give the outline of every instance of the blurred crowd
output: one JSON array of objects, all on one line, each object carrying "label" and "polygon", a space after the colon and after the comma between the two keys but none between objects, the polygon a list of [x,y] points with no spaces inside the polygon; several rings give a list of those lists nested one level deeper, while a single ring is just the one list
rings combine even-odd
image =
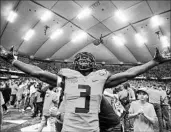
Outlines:
[{"label": "blurred crowd", "polygon": [[[154,112],[149,113],[154,115],[154,117],[156,117],[154,125],[154,129],[155,127],[160,131],[158,132],[163,132],[164,130],[165,129],[170,131],[171,129],[171,83],[167,83],[152,81],[128,81],[128,83],[125,83],[116,87],[111,90],[112,89],[105,89],[104,94],[108,99],[114,107],[116,111],[117,114],[118,112],[121,117],[122,115],[121,119],[123,122],[123,126],[125,130],[131,131],[131,129],[136,129],[134,124],[135,120],[130,120],[128,117],[132,109],[131,105],[136,104],[135,108],[141,110],[142,108],[143,107],[138,107],[137,103],[139,99],[139,94],[138,96],[137,92],[142,89],[146,89],[147,90],[143,90],[148,94],[147,101],[148,103],[153,105]],[[142,111],[147,111],[147,107],[144,107]],[[142,123],[138,123],[138,127],[140,127]]]},{"label": "blurred crowd", "polygon": [[[171,130],[171,81],[164,81],[164,82],[156,80],[154,81],[148,80],[149,77],[161,78],[166,77],[171,77],[171,63],[168,63],[161,65],[154,68],[149,71],[140,77],[146,77],[146,80],[131,80],[127,82],[112,89],[107,89],[104,91],[104,95],[108,100],[111,105],[120,118],[121,122],[121,127],[124,131],[128,130],[135,129],[135,125],[133,120],[129,119],[130,112],[133,112],[134,104],[136,104],[139,99],[139,95],[136,92],[140,89],[145,88],[148,95],[148,99],[147,102],[153,105],[154,111],[153,113],[156,118],[157,125],[160,132],[162,132],[164,129]],[[16,109],[23,114],[26,110],[30,109],[31,113],[30,117],[34,118],[41,117],[41,124],[38,131],[41,132],[43,128],[47,123],[48,119],[50,123],[50,127],[52,131],[56,131],[55,123],[57,122],[61,125],[62,120],[53,116],[53,111],[57,112],[60,105],[62,105],[61,100],[62,102],[63,92],[60,87],[53,87],[34,78],[30,77],[20,77],[17,79],[9,79],[0,81],[0,90],[1,106],[3,114],[8,114],[8,109],[12,108]],[[72,69],[73,65],[70,63],[61,63],[49,62],[47,66],[47,62],[43,62],[31,60],[27,58],[19,58],[24,62],[30,63],[38,66],[45,70],[49,71],[53,73],[57,73],[60,68],[68,67]],[[106,69],[112,72],[117,73],[124,71],[132,66],[116,65],[113,66],[97,64],[97,69]],[[18,70],[0,59],[0,68],[5,69],[8,67],[8,70],[18,71]],[[7,75],[0,74],[2,77]],[[2,124],[2,120],[0,120],[0,124]]]},{"label": "blurred crowd", "polygon": [[[8,114],[8,109],[11,108],[18,109],[22,114],[28,109],[30,109],[32,114],[29,116],[33,118],[40,117],[41,121],[41,126],[39,129],[40,132],[46,124],[48,119],[50,120],[51,128],[54,129],[55,127],[55,118],[48,118],[52,116],[50,116],[49,109],[54,107],[59,108],[61,100],[62,91],[60,87],[53,87],[36,79],[32,78],[27,78],[23,77],[18,79],[12,79],[0,82],[0,92],[4,101],[3,102],[1,98],[1,103],[3,110],[3,114]],[[169,112],[171,113],[171,83],[160,82],[154,81],[141,81],[133,80],[126,83],[118,86],[112,89],[105,89],[104,94],[113,107],[115,111],[120,117],[123,122],[123,126],[124,130],[133,129],[133,125],[132,121],[128,119],[128,113],[131,103],[138,100],[138,97],[136,93],[138,90],[145,87],[148,88],[148,93],[149,95],[148,102],[154,105],[154,108],[157,116],[155,117],[158,119],[159,129],[163,130],[165,128],[171,130],[170,120],[171,116]],[[126,98],[128,102],[121,101]]]},{"label": "blurred crowd", "polygon": [[[55,62],[51,62],[39,61],[31,59],[20,57],[18,59],[26,63],[29,63],[37,66],[44,70],[51,71],[49,72],[57,74],[59,70],[59,69],[68,67],[69,68],[73,69],[73,63],[59,62],[61,63]],[[153,68],[147,72],[139,76],[140,77],[146,77],[147,79],[151,77],[157,78],[159,79],[169,77],[171,77],[171,62],[167,63],[157,66]],[[115,73],[119,73],[125,71],[134,66],[126,65],[107,65],[97,64],[97,69],[106,69],[111,72]],[[0,68],[7,68],[13,71],[20,71],[14,67],[10,64],[6,62],[1,59],[0,60]]]}]

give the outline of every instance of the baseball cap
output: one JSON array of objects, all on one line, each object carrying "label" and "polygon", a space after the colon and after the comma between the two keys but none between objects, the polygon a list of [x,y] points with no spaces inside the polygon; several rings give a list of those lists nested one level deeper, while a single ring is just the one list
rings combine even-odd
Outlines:
[{"label": "baseball cap", "polygon": [[138,93],[142,91],[143,92],[147,94],[148,96],[147,88],[145,87],[141,88],[139,88],[136,93]]}]

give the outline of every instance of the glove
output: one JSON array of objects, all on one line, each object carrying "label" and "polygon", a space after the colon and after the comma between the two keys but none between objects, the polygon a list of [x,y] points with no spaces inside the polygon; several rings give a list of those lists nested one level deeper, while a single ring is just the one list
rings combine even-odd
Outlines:
[{"label": "glove", "polygon": [[14,55],[14,46],[11,47],[9,51],[8,51],[2,46],[0,46],[0,57],[6,61],[10,63],[14,62],[12,61],[16,59],[17,59]]},{"label": "glove", "polygon": [[162,56],[169,59],[170,57],[171,59],[171,51],[168,51],[171,49],[168,48],[164,50],[163,49]]},{"label": "glove", "polygon": [[169,51],[165,52],[165,50],[161,55],[158,49],[157,47],[156,50],[155,55],[153,60],[160,63],[160,64],[166,62],[171,61],[171,53]]}]

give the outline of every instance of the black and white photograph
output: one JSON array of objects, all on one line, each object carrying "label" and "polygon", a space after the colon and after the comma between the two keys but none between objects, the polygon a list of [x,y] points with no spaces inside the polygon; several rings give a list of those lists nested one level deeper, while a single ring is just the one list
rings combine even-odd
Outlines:
[{"label": "black and white photograph", "polygon": [[0,24],[0,132],[171,132],[171,30],[171,0],[0,0],[1,15]]}]

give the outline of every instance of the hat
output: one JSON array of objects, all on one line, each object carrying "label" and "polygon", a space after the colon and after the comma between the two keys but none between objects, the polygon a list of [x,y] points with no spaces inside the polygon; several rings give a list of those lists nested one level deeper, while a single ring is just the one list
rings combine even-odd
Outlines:
[{"label": "hat", "polygon": [[138,93],[142,91],[145,92],[148,96],[147,88],[145,87],[141,88],[139,88],[136,93]]}]

